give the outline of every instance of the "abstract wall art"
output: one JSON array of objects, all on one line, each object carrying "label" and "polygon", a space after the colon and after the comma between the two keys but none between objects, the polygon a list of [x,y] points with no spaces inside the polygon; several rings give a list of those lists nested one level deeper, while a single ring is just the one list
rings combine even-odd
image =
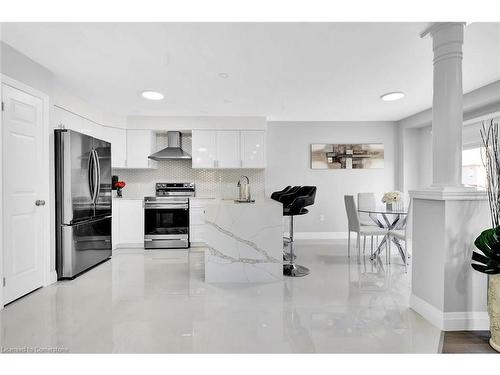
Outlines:
[{"label": "abstract wall art", "polygon": [[369,144],[311,144],[311,169],[365,169],[384,168],[384,144],[380,143],[373,143]]}]

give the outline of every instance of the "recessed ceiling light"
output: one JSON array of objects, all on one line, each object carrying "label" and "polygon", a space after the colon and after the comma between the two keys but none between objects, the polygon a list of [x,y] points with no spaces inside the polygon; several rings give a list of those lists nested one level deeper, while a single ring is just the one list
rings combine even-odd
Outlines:
[{"label": "recessed ceiling light", "polygon": [[218,74],[219,77],[225,79],[226,79],[230,76],[226,73],[222,72]]},{"label": "recessed ceiling light", "polygon": [[146,99],[151,100],[162,100],[164,97],[165,96],[161,93],[153,91],[144,91],[140,94]]},{"label": "recessed ceiling light", "polygon": [[401,99],[405,97],[405,94],[402,92],[392,92],[381,95],[380,98],[384,101],[395,101]]}]

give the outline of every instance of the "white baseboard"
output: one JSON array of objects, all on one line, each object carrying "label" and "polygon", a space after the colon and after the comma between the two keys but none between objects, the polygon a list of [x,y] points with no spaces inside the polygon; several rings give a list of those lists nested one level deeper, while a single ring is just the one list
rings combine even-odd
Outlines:
[{"label": "white baseboard", "polygon": [[[299,239],[309,239],[313,240],[330,239],[347,239],[347,232],[295,232],[294,234],[294,238],[298,240]],[[284,236],[288,237],[290,233],[286,232],[285,231]]]},{"label": "white baseboard", "polygon": [[410,295],[410,308],[416,312],[438,328],[444,331],[475,330],[489,330],[489,317],[487,312],[444,312],[427,302],[413,294]]},{"label": "white baseboard", "polygon": [[444,313],[444,331],[474,330],[490,330],[490,321],[489,316],[487,312],[450,312],[448,313]]}]

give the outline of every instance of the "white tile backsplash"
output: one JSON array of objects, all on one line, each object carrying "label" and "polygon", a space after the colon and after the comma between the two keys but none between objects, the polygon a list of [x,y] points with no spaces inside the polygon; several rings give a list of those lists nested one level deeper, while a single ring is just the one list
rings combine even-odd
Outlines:
[{"label": "white tile backsplash", "polygon": [[[123,190],[123,197],[134,197],[155,196],[155,182],[194,182],[196,185],[196,196],[206,198],[237,198],[238,194],[238,189],[236,185],[241,175],[245,175],[249,177],[252,197],[260,198],[264,197],[264,181],[265,175],[264,170],[244,169],[231,169],[227,170],[215,169],[193,169],[191,165],[191,160],[169,160],[157,162],[157,169],[113,169],[113,174],[119,176],[119,179],[126,182],[126,186]],[[187,135],[183,135],[182,140],[182,146],[183,150],[191,154],[191,137]],[[166,147],[167,143],[166,134],[157,134],[157,150]]]}]

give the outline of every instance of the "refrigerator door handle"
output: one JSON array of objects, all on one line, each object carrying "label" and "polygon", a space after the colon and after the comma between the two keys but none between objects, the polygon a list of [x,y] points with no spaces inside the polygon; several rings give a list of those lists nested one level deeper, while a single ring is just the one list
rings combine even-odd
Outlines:
[{"label": "refrigerator door handle", "polygon": [[101,171],[99,157],[98,153],[95,149],[94,151],[96,167],[96,187],[95,191],[96,191],[95,195],[95,199],[94,203],[96,203],[100,193],[101,179]]},{"label": "refrigerator door handle", "polygon": [[93,176],[92,182],[93,184],[93,190],[92,201],[94,205],[96,204],[98,191],[97,192],[98,169],[97,162],[96,153],[94,149],[92,149],[92,156],[93,160],[92,165],[93,172],[92,170]]},{"label": "refrigerator door handle", "polygon": [[90,198],[94,204],[94,183],[93,179],[94,175],[94,167],[93,162],[94,158],[93,154],[93,150],[92,149],[89,153],[88,168],[88,185],[90,194]]}]

